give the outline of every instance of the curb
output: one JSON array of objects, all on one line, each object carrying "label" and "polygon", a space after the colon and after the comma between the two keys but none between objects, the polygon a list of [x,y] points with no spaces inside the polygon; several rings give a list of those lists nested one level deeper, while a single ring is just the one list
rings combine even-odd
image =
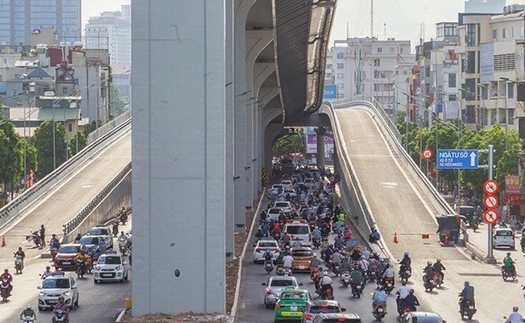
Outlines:
[{"label": "curb", "polygon": [[115,322],[119,323],[120,321],[121,323],[122,318],[125,314],[126,313],[126,309],[124,308],[120,313],[117,318]]},{"label": "curb", "polygon": [[248,245],[251,237],[252,237],[254,225],[258,217],[259,212],[262,204],[263,199],[266,197],[266,189],[264,189],[263,193],[260,198],[256,209],[254,215],[250,228],[246,242],[243,248],[243,250],[239,259],[239,267],[235,293],[234,300],[230,314],[230,318],[228,320],[229,323],[235,322],[235,318],[238,304],[238,300],[240,291],[241,277],[242,279],[243,262]]}]

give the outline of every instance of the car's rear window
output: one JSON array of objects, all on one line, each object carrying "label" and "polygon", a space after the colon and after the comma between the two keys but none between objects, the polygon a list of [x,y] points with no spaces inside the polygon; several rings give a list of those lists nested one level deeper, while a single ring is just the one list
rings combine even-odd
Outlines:
[{"label": "car's rear window", "polygon": [[512,236],[512,231],[510,230],[501,230],[499,231],[495,231],[495,235],[498,236]]},{"label": "car's rear window", "polygon": [[319,314],[320,313],[339,313],[341,312],[338,306],[330,306],[322,305],[320,306],[311,306],[309,310],[309,313]]},{"label": "car's rear window", "polygon": [[474,214],[475,212],[475,208],[473,207],[460,207],[459,211],[460,215]]},{"label": "car's rear window", "polygon": [[78,243],[85,245],[90,244],[99,244],[98,237],[82,237],[79,241]]},{"label": "car's rear window", "polygon": [[293,280],[274,280],[271,282],[271,286],[274,287],[279,287],[292,286],[296,286],[296,285]]},{"label": "car's rear window", "polygon": [[285,207],[289,207],[289,204],[286,202],[276,202],[275,206],[281,208]]},{"label": "car's rear window", "polygon": [[43,281],[42,288],[45,289],[65,288],[69,288],[69,279],[47,279]]},{"label": "car's rear window", "polygon": [[293,235],[302,234],[308,234],[310,233],[308,225],[288,225],[287,228],[286,232],[289,234],[295,234]]},{"label": "car's rear window", "polygon": [[289,292],[281,293],[281,299],[288,300],[299,299],[303,300],[307,300],[308,298],[307,294],[305,292],[297,291],[293,291]]},{"label": "car's rear window", "polygon": [[99,228],[95,229],[91,229],[90,231],[90,235],[108,235],[107,230],[103,229],[98,229]]},{"label": "car's rear window", "polygon": [[292,251],[292,257],[308,257],[313,255],[311,251],[307,250],[298,250],[296,251]]},{"label": "car's rear window", "polygon": [[413,317],[412,320],[413,323],[442,323],[442,320],[436,317]]},{"label": "car's rear window", "polygon": [[269,241],[265,242],[260,241],[258,245],[260,247],[275,247],[277,246],[276,242]]}]

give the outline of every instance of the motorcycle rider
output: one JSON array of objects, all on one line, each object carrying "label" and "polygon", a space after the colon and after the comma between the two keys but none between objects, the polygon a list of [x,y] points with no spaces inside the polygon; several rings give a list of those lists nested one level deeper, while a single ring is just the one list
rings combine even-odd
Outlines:
[{"label": "motorcycle rider", "polygon": [[119,227],[120,220],[118,215],[116,215],[112,221],[112,225],[113,233],[115,237],[118,235]]},{"label": "motorcycle rider", "polygon": [[65,273],[64,272],[60,270],[58,266],[55,266],[55,271],[51,274],[54,276],[65,275]]},{"label": "motorcycle rider", "polygon": [[37,317],[35,312],[30,304],[27,304],[25,309],[21,312],[20,316],[20,320],[24,320],[22,319],[26,317],[30,317],[34,320],[37,320]]},{"label": "motorcycle rider", "polygon": [[318,268],[321,263],[322,262],[318,259],[317,254],[314,254],[313,257],[310,262],[310,266],[312,273],[315,268]]},{"label": "motorcycle rider", "polygon": [[332,263],[334,267],[337,266],[341,266],[342,256],[338,249],[335,249],[335,251],[332,255],[331,257]]},{"label": "motorcycle rider", "polygon": [[74,240],[74,243],[78,243],[82,237],[82,236],[81,232],[78,232]]},{"label": "motorcycle rider", "polygon": [[436,259],[436,263],[434,263],[433,267],[433,271],[439,274],[441,278],[441,282],[444,283],[444,274],[443,270],[447,270],[446,269],[443,264],[442,264],[440,258]]},{"label": "motorcycle rider", "polygon": [[282,234],[280,241],[281,239],[281,244],[283,247],[288,245],[289,247],[290,243],[290,238],[288,234],[286,233],[288,232],[284,232],[283,235]]},{"label": "motorcycle rider", "polygon": [[409,294],[402,300],[401,305],[404,307],[402,308],[407,308],[411,310],[409,311],[417,311],[416,306],[420,306],[420,304],[417,298],[414,294],[414,290],[412,289],[410,289]]},{"label": "motorcycle rider", "polygon": [[127,221],[127,212],[125,208],[126,207],[122,207],[122,209],[121,209],[119,217],[120,217],[120,220],[124,226]]},{"label": "motorcycle rider", "polygon": [[472,301],[473,305],[474,303],[474,287],[470,285],[470,283],[469,281],[465,281],[464,284],[464,288],[461,292],[460,295],[462,298],[461,302],[460,303],[460,311],[463,311],[463,309],[467,301]]},{"label": "motorcycle rider", "polygon": [[362,273],[359,269],[354,267],[350,275],[350,282],[353,289],[356,283],[362,282],[363,278],[363,274]]},{"label": "motorcycle rider", "polygon": [[503,260],[504,267],[505,267],[510,274],[512,276],[516,275],[514,263],[515,263],[513,259],[511,258],[511,254],[512,253],[508,252],[506,257]]},{"label": "motorcycle rider", "polygon": [[335,248],[343,248],[345,243],[343,237],[341,233],[339,233],[335,236],[334,240],[334,244]]},{"label": "motorcycle rider", "polygon": [[274,256],[270,248],[271,247],[266,247],[265,253],[263,255],[264,261],[265,259],[264,265],[269,262],[271,263],[273,256]]},{"label": "motorcycle rider", "polygon": [[[69,323],[69,318],[68,316],[69,312],[69,308],[67,304],[66,302],[65,304],[64,297],[59,295],[58,302],[54,307],[53,309],[53,313],[56,313],[56,311],[60,310],[64,311],[65,315],[64,323]],[[56,323],[55,316],[53,316],[52,321],[54,323]]]},{"label": "motorcycle rider", "polygon": [[319,245],[321,242],[322,236],[320,231],[317,226],[316,226],[314,230],[312,232],[312,241],[319,241]]},{"label": "motorcycle rider", "polygon": [[522,323],[523,321],[523,316],[517,312],[519,309],[517,305],[513,306],[513,312],[510,314],[505,322],[506,323]]},{"label": "motorcycle rider", "polygon": [[402,305],[402,301],[408,296],[410,292],[410,288],[406,286],[406,281],[402,281],[402,285],[398,290],[396,293],[396,295],[398,295],[396,299],[397,306],[399,307]]},{"label": "motorcycle rider", "polygon": [[326,271],[323,272],[323,277],[320,279],[321,291],[320,295],[326,297],[329,295],[324,295],[326,288],[330,287],[330,288],[332,291],[332,297],[334,296],[333,293],[333,288],[331,287],[332,283],[332,279],[328,276],[328,272]]},{"label": "motorcycle rider", "polygon": [[359,268],[362,272],[363,276],[364,275],[368,272],[369,268],[369,263],[364,255],[362,255],[361,258],[358,263]]},{"label": "motorcycle rider", "polygon": [[403,258],[399,263],[400,265],[400,269],[399,273],[401,277],[401,272],[404,270],[411,270],[411,259],[409,256],[409,252],[405,250]]},{"label": "motorcycle rider", "polygon": [[283,267],[291,269],[294,261],[293,257],[289,254],[288,254],[283,257]]},{"label": "motorcycle rider", "polygon": [[381,286],[380,288],[373,293],[372,300],[373,300],[372,307],[372,313],[375,313],[376,309],[379,305],[383,305],[385,312],[384,312],[386,316],[387,312],[387,295]]},{"label": "motorcycle rider", "polygon": [[383,276],[383,280],[382,282],[383,286],[385,285],[387,280],[389,280],[392,282],[392,286],[394,286],[395,282],[394,276],[395,278],[395,272],[393,268],[388,265],[390,264],[386,264],[386,268],[382,276]]},{"label": "motorcycle rider", "polygon": [[10,296],[13,288],[12,283],[11,285],[13,278],[11,274],[10,274],[8,269],[5,269],[3,274],[1,275],[0,276],[0,280],[7,279],[9,284],[8,291],[8,295]]},{"label": "motorcycle rider", "polygon": [[21,264],[21,269],[24,269],[24,265],[25,253],[22,248],[23,247],[19,247],[17,251],[14,253],[14,257],[20,256],[21,258],[22,263]]},{"label": "motorcycle rider", "polygon": [[429,261],[428,260],[427,265],[423,270],[423,280],[424,284],[426,284],[428,280],[433,278],[434,269],[431,261]]},{"label": "motorcycle rider", "polygon": [[44,279],[48,277],[53,276],[54,273],[50,270],[50,266],[46,266],[46,270],[41,274],[42,279]]},{"label": "motorcycle rider", "polygon": [[335,251],[334,252],[333,246],[331,243],[325,251],[324,254],[324,259],[325,263],[328,263]]},{"label": "motorcycle rider", "polygon": [[88,257],[83,249],[82,251],[81,249],[80,253],[77,254],[74,259],[76,260],[74,261],[84,261],[84,267],[85,265]]}]

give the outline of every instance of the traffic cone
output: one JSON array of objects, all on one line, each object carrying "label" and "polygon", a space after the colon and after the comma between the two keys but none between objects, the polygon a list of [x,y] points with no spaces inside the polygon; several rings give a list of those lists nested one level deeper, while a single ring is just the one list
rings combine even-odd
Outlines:
[{"label": "traffic cone", "polygon": [[6,246],[5,237],[6,236],[2,236],[2,238],[1,247],[2,247]]},{"label": "traffic cone", "polygon": [[398,243],[397,233],[395,231],[393,241],[394,243]]}]

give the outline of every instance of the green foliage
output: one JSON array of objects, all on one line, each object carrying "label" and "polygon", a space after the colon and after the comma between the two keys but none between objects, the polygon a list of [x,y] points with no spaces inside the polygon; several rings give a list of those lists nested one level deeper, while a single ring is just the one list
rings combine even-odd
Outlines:
[{"label": "green foliage", "polygon": [[124,101],[120,95],[120,91],[119,88],[114,85],[111,85],[110,90],[110,114],[111,112],[110,119],[112,119],[118,116],[123,113],[128,109],[129,109],[129,104]]},{"label": "green foliage", "polygon": [[20,150],[18,149],[19,145],[20,137],[15,131],[13,123],[1,118],[0,121],[0,182],[5,184],[13,182],[19,176],[21,157]]},{"label": "green foliage", "polygon": [[[97,122],[96,120],[92,120],[90,123],[85,125],[83,131],[84,137],[85,135],[86,139],[89,134],[97,129]],[[98,121],[98,124],[100,124],[100,121]]]},{"label": "green foliage", "polygon": [[76,155],[77,151],[77,136],[78,138],[78,152],[79,152],[84,148],[86,147],[87,143],[87,139],[85,134],[81,132],[77,132],[76,136],[72,136],[68,145],[70,156],[72,156]]},{"label": "green foliage", "polygon": [[273,156],[281,156],[286,155],[292,153],[305,153],[305,147],[304,138],[301,130],[301,133],[292,133],[286,134],[278,139],[273,146],[272,151]]},{"label": "green foliage", "polygon": [[[37,151],[38,163],[38,177],[42,178],[51,172],[55,169],[54,164],[56,163],[57,169],[66,159],[66,152],[67,146],[63,139],[66,134],[66,127],[60,122],[54,122],[53,120],[49,120],[42,123],[35,131],[33,140]],[[55,130],[53,136],[53,125]],[[55,149],[53,149],[53,142],[55,145]]]}]

